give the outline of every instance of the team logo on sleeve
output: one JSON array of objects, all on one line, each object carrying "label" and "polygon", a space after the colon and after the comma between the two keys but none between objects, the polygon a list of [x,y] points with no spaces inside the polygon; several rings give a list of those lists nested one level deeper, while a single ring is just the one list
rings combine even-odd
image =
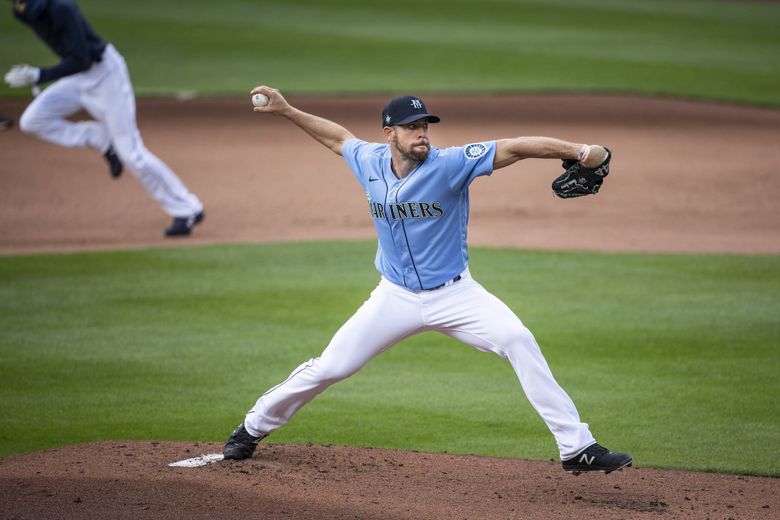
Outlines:
[{"label": "team logo on sleeve", "polygon": [[464,154],[467,159],[477,159],[483,156],[487,153],[487,148],[484,144],[480,143],[473,143],[475,144],[470,144],[464,147]]}]

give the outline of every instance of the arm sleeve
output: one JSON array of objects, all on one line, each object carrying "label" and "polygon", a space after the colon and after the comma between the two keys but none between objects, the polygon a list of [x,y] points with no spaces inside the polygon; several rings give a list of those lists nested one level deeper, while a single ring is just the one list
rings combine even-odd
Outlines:
[{"label": "arm sleeve", "polygon": [[42,68],[38,83],[43,83],[53,81],[63,77],[82,72],[90,68],[92,64],[85,28],[80,15],[76,10],[60,3],[58,7],[52,14],[55,25],[55,34],[60,34],[59,39],[64,46],[58,50],[62,59],[60,63],[52,67]]},{"label": "arm sleeve", "polygon": [[447,170],[450,188],[455,192],[459,192],[467,188],[479,176],[492,174],[496,148],[496,141],[487,141],[489,142],[474,143],[460,147],[447,148]]},{"label": "arm sleeve", "polygon": [[368,164],[368,159],[372,156],[381,156],[381,150],[383,145],[375,143],[371,143],[355,138],[346,140],[342,147],[342,156],[355,177],[365,188],[367,181],[368,169],[363,166]]}]

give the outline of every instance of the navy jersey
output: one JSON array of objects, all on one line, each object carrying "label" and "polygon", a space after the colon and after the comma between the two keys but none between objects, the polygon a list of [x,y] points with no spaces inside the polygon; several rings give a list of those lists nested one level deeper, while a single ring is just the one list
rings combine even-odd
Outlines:
[{"label": "navy jersey", "polygon": [[441,149],[432,146],[427,159],[403,179],[396,178],[391,169],[391,152],[388,144],[369,143],[358,139],[350,139],[343,145],[342,154],[353,173],[365,190],[378,237],[378,246],[375,264],[378,271],[388,280],[416,292],[434,288],[452,279],[465,270],[468,262],[467,243],[467,231],[469,207],[468,187],[477,176],[492,174],[496,147],[495,141]]},{"label": "navy jersey", "polygon": [[31,27],[42,40],[61,58],[61,62],[53,67],[42,68],[38,83],[43,83],[88,70],[94,62],[99,61],[107,45],[85,19],[74,2],[70,0],[15,0],[14,5],[14,16]]}]

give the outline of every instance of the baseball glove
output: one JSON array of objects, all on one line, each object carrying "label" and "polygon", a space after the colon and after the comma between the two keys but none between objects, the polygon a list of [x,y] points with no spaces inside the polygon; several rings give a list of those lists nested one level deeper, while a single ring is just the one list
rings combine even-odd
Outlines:
[{"label": "baseball glove", "polygon": [[597,193],[609,171],[609,165],[612,155],[611,150],[607,149],[607,156],[602,164],[594,168],[586,168],[581,162],[573,160],[564,160],[562,163],[565,171],[552,182],[552,189],[555,195],[561,198],[573,198]]}]

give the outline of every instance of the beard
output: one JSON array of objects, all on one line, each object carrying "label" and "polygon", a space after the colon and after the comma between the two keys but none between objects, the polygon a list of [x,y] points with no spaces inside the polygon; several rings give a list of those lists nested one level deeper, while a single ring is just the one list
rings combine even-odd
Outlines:
[{"label": "beard", "polygon": [[404,151],[396,142],[396,148],[398,151],[404,158],[413,160],[419,162],[424,162],[429,154],[430,148],[430,144],[427,142],[414,144]]}]

